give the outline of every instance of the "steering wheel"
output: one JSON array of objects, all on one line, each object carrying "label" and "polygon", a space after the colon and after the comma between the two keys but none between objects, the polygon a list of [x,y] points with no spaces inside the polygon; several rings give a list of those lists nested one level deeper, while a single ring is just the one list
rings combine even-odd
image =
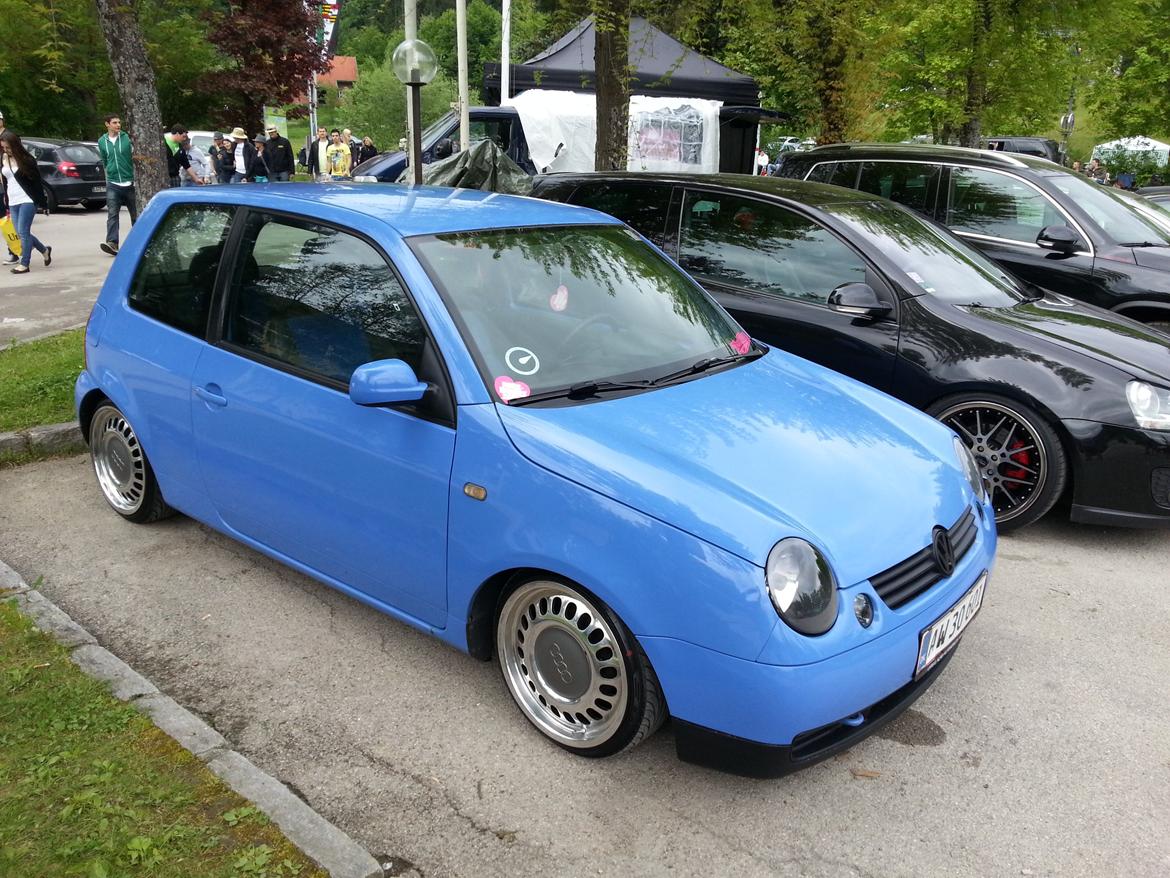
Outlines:
[{"label": "steering wheel", "polygon": [[566,335],[562,342],[563,348],[570,348],[579,337],[583,331],[592,326],[601,323],[607,323],[613,327],[618,329],[618,325],[613,315],[606,312],[601,312],[596,314],[592,315],[581,322]]}]

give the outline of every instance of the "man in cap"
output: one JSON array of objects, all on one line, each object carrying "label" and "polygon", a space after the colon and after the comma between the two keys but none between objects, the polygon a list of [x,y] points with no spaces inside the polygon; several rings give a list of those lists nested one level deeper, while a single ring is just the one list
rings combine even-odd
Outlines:
[{"label": "man in cap", "polygon": [[268,124],[266,132],[268,138],[265,145],[264,156],[269,171],[268,178],[270,182],[288,182],[295,169],[295,161],[289,140],[281,136],[276,125]]},{"label": "man in cap", "polygon": [[232,153],[232,173],[230,183],[244,182],[251,172],[251,168],[256,156],[256,148],[242,128],[238,126],[231,131],[231,138],[233,142]]}]

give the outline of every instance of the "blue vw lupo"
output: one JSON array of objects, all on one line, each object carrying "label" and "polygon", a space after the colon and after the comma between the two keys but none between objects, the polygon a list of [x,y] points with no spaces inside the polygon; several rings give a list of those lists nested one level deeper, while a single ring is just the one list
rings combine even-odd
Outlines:
[{"label": "blue vw lupo", "polygon": [[781,775],[849,746],[903,709],[936,678],[983,598],[995,548],[994,518],[972,459],[951,432],[926,415],[831,371],[753,342],[703,290],[636,233],[603,214],[559,204],[466,191],[335,185],[174,189],[153,198],[111,269],[86,330],[87,365],[76,386],[77,409],[101,491],[115,511],[132,522],[150,522],[177,510],[481,659],[497,656],[507,688],[528,720],[554,743],[585,756],[605,756],[635,745],[672,716],[679,756],[753,776]]}]

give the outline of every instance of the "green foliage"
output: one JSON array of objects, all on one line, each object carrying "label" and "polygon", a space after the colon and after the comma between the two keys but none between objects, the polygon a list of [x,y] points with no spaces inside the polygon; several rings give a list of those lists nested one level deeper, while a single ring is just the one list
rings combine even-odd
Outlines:
[{"label": "green foliage", "polygon": [[1138,135],[1158,136],[1158,132],[1170,132],[1170,18],[1166,14],[1166,4],[1157,0],[1119,0],[1110,9],[1109,14],[1095,21],[1094,39],[1084,44],[1085,68],[1092,76],[1087,88],[1088,101],[1101,121],[1105,136],[1116,137]]},{"label": "green foliage", "polygon": [[[396,78],[391,67],[388,54],[381,65],[362,71],[358,81],[346,94],[339,112],[356,136],[370,136],[381,150],[396,149],[400,138],[406,137],[406,87]],[[457,85],[440,71],[433,81],[421,89],[421,96],[423,126],[428,125],[450,109],[450,105],[457,97]]]}]

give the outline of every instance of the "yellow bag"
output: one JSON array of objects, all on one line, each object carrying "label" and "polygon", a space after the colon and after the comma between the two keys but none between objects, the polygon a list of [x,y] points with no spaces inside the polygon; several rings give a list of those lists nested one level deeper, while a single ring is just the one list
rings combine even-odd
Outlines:
[{"label": "yellow bag", "polygon": [[19,235],[16,231],[13,223],[10,217],[6,216],[0,219],[0,231],[2,231],[6,243],[9,250],[18,257],[22,255],[22,249]]}]

